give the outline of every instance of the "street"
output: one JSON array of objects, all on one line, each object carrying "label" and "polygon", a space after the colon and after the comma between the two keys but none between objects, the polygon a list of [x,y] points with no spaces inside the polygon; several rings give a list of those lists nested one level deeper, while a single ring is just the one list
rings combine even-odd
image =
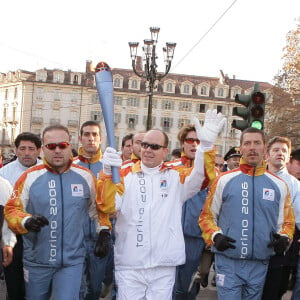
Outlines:
[{"label": "street", "polygon": [[[217,300],[217,294],[216,287],[213,287],[211,284],[211,280],[213,275],[213,271],[211,270],[209,278],[209,283],[207,287],[205,288],[201,288],[198,294],[196,299],[209,300]],[[291,298],[292,293],[293,292],[289,291],[283,296],[282,300],[290,300]],[[99,298],[101,299],[110,300],[110,298],[109,296],[105,298]],[[157,300],[161,300],[163,299],[159,299]]]},{"label": "street", "polygon": [[[211,276],[212,272],[211,272],[209,281],[209,285],[205,288],[200,287],[202,288],[197,296],[197,299],[208,300],[217,300],[217,295],[216,288],[210,285]],[[0,300],[6,300],[6,291],[5,282],[2,280],[0,280]],[[284,296],[282,299],[283,300],[290,300],[292,295],[291,291],[288,291]],[[99,299],[110,300],[110,296],[105,297],[107,298],[101,298]]]},{"label": "street", "polygon": [[6,287],[5,280],[1,279],[0,280],[0,300],[6,300]]},{"label": "street", "polygon": [[198,294],[197,299],[210,300],[215,300],[217,299],[217,295],[216,288],[212,286],[209,283],[208,287],[204,288],[201,288]]}]

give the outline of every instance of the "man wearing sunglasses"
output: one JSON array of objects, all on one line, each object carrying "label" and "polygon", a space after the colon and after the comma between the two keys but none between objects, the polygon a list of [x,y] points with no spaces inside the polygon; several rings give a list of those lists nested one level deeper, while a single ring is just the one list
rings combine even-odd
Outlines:
[{"label": "man wearing sunglasses", "polygon": [[23,258],[26,295],[26,299],[33,300],[50,299],[50,295],[55,299],[78,299],[86,250],[84,246],[84,224],[87,214],[94,219],[99,230],[100,214],[97,213],[95,201],[95,180],[93,176],[87,169],[72,163],[72,146],[70,142],[70,136],[67,128],[61,125],[53,125],[44,129],[42,136],[44,160],[42,164],[29,169],[18,179],[14,187],[14,191],[7,203],[4,210],[5,216],[9,226],[15,233],[23,234],[24,250]]},{"label": "man wearing sunglasses", "polygon": [[[202,233],[198,224],[198,219],[207,195],[208,180],[206,180],[199,188],[197,194],[190,198],[183,204],[182,215],[182,227],[184,235],[186,260],[184,264],[177,267],[176,274],[176,279],[174,289],[174,299],[179,300],[194,300],[199,290],[200,284],[196,285],[190,285],[193,275],[197,270],[205,244],[204,240],[202,238]],[[190,124],[183,127],[179,132],[177,136],[182,149],[181,158],[169,163],[177,167],[178,169],[186,167],[188,168],[193,167],[197,148],[201,142],[198,138],[195,126],[196,125]],[[206,168],[206,177],[212,180],[217,176],[214,168]],[[206,153],[206,156],[213,156],[216,152],[213,150]]]},{"label": "man wearing sunglasses", "polygon": [[[39,158],[42,143],[40,137],[30,132],[21,132],[16,138],[14,142],[15,146],[15,153],[17,158],[0,169],[0,176],[9,181],[12,186],[13,186],[22,173],[26,171],[29,168],[42,162]],[[22,259],[23,251],[23,244],[21,235],[17,235],[17,241],[13,248],[13,259],[12,263],[4,268],[5,278],[8,298],[12,300],[18,300],[25,299],[25,289],[23,267]]]},{"label": "man wearing sunglasses", "polygon": [[197,138],[202,141],[195,153],[194,168],[184,168],[180,170],[175,169],[164,161],[168,154],[168,137],[164,132],[158,129],[152,129],[146,133],[141,144],[141,161],[136,163],[132,168],[131,172],[125,175],[121,171],[121,184],[113,184],[110,172],[111,166],[118,166],[118,156],[115,149],[107,148],[103,157],[103,169],[98,186],[98,194],[102,200],[115,201],[115,208],[117,212],[115,252],[115,273],[118,290],[117,299],[166,299],[172,299],[172,294],[175,277],[176,266],[185,263],[185,248],[181,222],[182,210],[183,203],[197,193],[205,178],[203,152],[211,149],[225,121],[222,116],[215,111],[207,111],[206,118],[203,128],[197,119]]}]

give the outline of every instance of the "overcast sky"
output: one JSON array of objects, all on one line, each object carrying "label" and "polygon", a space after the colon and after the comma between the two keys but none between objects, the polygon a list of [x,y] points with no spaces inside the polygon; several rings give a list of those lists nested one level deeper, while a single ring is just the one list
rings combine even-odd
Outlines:
[{"label": "overcast sky", "polygon": [[91,60],[95,63],[105,61],[113,68],[131,68],[131,62],[128,41],[140,42],[139,55],[143,54],[141,48],[144,39],[150,38],[150,26],[161,27],[157,50],[159,72],[164,70],[162,47],[168,42],[177,42],[171,73],[217,77],[220,69],[231,78],[234,74],[238,79],[272,82],[273,77],[282,66],[283,48],[286,44],[286,35],[289,30],[295,29],[296,18],[300,16],[300,0],[294,0],[184,0],[154,0],[150,1],[138,0],[88,0],[82,1],[59,0],[43,1],[39,0],[15,1],[11,0],[1,3],[0,68],[0,72],[21,69],[32,71],[45,67],[50,69],[59,68],[64,70],[85,71],[85,60]]}]

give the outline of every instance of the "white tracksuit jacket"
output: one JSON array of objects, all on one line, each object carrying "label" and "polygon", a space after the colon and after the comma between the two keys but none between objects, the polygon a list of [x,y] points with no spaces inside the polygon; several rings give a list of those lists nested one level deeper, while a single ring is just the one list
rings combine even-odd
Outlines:
[{"label": "white tracksuit jacket", "polygon": [[[17,180],[28,168],[28,167],[23,166],[20,162],[18,158],[17,159],[7,164],[1,168],[0,169],[0,176],[1,176],[9,182],[11,186],[11,189],[8,196],[2,194],[1,197],[4,202],[0,204],[4,206],[5,206],[6,203],[12,191],[12,188]],[[4,245],[8,245],[12,247],[14,247],[16,240],[15,234],[8,228],[6,220],[4,220],[3,229],[2,228],[3,234],[3,241]],[[43,161],[39,159],[38,158],[36,164],[39,164]]]},{"label": "white tracksuit jacket", "polygon": [[[4,178],[0,176],[0,204],[4,207],[13,190],[13,189],[9,181]],[[16,239],[15,235],[8,227],[6,220],[4,218],[3,222],[2,235],[3,245],[8,246],[14,247],[15,243],[16,243]]]},{"label": "white tracksuit jacket", "polygon": [[115,228],[116,239],[114,252],[115,264],[116,270],[137,269],[143,269],[161,266],[176,266],[185,263],[185,246],[183,236],[181,220],[183,202],[195,195],[199,191],[204,179],[203,153],[198,149],[197,154],[198,158],[192,173],[186,177],[179,172],[163,164],[155,168],[150,169],[139,163],[134,166],[131,173],[127,174],[124,178],[124,193],[121,195],[117,193],[116,198],[117,220]]}]

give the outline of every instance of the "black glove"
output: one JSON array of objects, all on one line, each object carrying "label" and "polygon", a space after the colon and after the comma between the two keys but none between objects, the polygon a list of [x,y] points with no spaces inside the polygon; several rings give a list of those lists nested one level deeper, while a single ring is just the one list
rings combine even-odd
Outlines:
[{"label": "black glove", "polygon": [[231,244],[236,242],[237,241],[233,239],[220,233],[218,233],[214,238],[214,244],[215,248],[219,251],[224,251],[229,248],[235,249],[236,247],[235,245]]},{"label": "black glove", "polygon": [[108,229],[104,229],[99,232],[99,234],[98,239],[96,243],[96,245],[94,251],[95,256],[102,258],[108,255],[109,254],[110,246],[110,240],[111,240],[110,236],[110,232]]},{"label": "black glove", "polygon": [[276,254],[279,255],[285,254],[284,253],[287,248],[289,244],[289,240],[287,236],[284,236],[277,233],[274,233],[273,236],[273,241],[267,245],[269,246],[267,247],[273,247]]},{"label": "black glove", "polygon": [[43,226],[48,225],[49,225],[49,222],[47,218],[41,215],[32,215],[32,217],[28,218],[25,222],[24,226],[28,231],[39,232]]}]

